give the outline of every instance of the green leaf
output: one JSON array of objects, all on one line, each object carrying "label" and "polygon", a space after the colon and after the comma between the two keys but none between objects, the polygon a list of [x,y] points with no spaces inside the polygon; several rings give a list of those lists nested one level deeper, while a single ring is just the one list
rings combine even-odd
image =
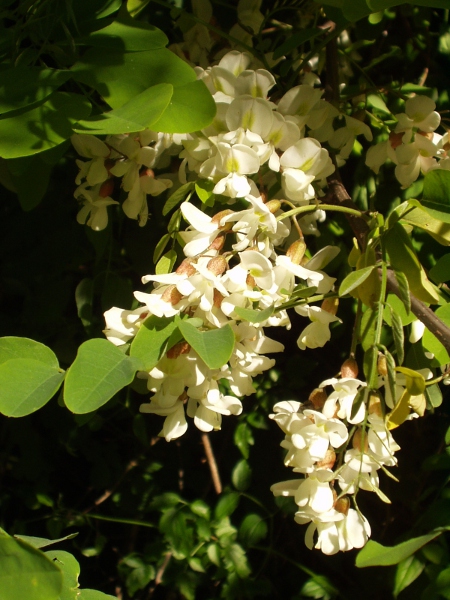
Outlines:
[{"label": "green leaf", "polygon": [[268,319],[274,312],[274,308],[272,306],[262,310],[258,310],[248,309],[237,307],[234,310],[237,315],[243,320],[253,323],[262,323]]},{"label": "green leaf", "polygon": [[59,550],[54,550],[45,552],[45,555],[57,565],[62,572],[63,578],[63,584],[59,599],[60,600],[78,600],[78,579],[80,572],[80,565],[73,555],[67,552]]},{"label": "green leaf", "polygon": [[0,535],[0,587],[2,600],[58,600],[62,586],[63,577],[60,570],[45,554],[22,541],[5,535]]},{"label": "green leaf", "polygon": [[295,33],[279,46],[275,50],[273,54],[273,59],[276,60],[284,55],[290,53],[294,49],[300,46],[306,42],[315,38],[319,36],[324,33],[324,30],[316,28],[308,28],[296,33]]},{"label": "green leaf", "polygon": [[234,443],[238,448],[245,459],[248,459],[249,456],[250,446],[254,444],[254,438],[250,427],[246,422],[241,422],[236,428],[234,434]]},{"label": "green leaf", "polygon": [[369,308],[367,308],[363,315],[361,319],[360,326],[360,338],[362,347],[364,351],[368,350],[373,346],[375,339],[375,331],[376,327],[378,310]]},{"label": "green leaf", "polygon": [[[80,62],[75,64],[72,69],[74,78],[96,89],[113,110],[119,108],[150,87],[163,83],[175,86],[181,86],[197,80],[193,69],[169,50],[164,48],[154,50],[126,53],[119,51],[100,48],[94,48],[87,51]],[[192,97],[191,104],[196,103]]]},{"label": "green leaf", "polygon": [[165,34],[161,30],[142,21],[138,21],[131,18],[119,18],[108,26],[100,30],[90,34],[86,39],[86,43],[97,48],[105,48],[115,51],[120,48],[127,52],[151,50],[162,48],[168,44],[168,39]]},{"label": "green leaf", "polygon": [[339,296],[343,296],[349,293],[355,289],[361,284],[370,276],[372,272],[376,267],[376,265],[370,265],[372,266],[365,267],[352,272],[344,278],[339,288]]},{"label": "green leaf", "polygon": [[214,182],[207,179],[199,179],[195,184],[195,190],[197,195],[202,203],[207,203],[213,194],[213,190],[215,186]]},{"label": "green leaf", "polygon": [[57,146],[69,138],[73,134],[72,127],[73,123],[88,116],[91,108],[89,103],[82,95],[59,92],[55,92],[45,103],[33,109],[10,118],[0,119],[0,155],[7,159],[33,155]]},{"label": "green leaf", "polygon": [[232,482],[235,488],[239,491],[244,491],[250,487],[252,470],[247,460],[243,459],[237,463],[232,472]]},{"label": "green leaf", "polygon": [[32,358],[18,358],[9,360],[0,364],[0,412],[9,417],[22,417],[34,412],[46,404],[54,395],[59,388],[64,378],[64,374],[59,369]]},{"label": "green leaf", "polygon": [[390,305],[389,307],[391,315],[392,331],[394,342],[395,347],[397,355],[397,362],[400,366],[403,362],[404,358],[404,335],[402,319]]},{"label": "green leaf", "polygon": [[239,503],[240,495],[238,492],[230,492],[222,495],[219,500],[215,508],[214,515],[216,520],[221,520],[225,517],[230,516],[236,509]]},{"label": "green leaf", "polygon": [[77,600],[117,600],[117,597],[109,595],[99,591],[90,589],[82,589],[78,591]]},{"label": "green leaf", "polygon": [[162,212],[163,216],[167,215],[171,210],[184,200],[190,191],[194,189],[195,183],[193,182],[188,182],[180,187],[168,198],[163,207]]},{"label": "green leaf", "polygon": [[142,92],[117,109],[80,121],[73,127],[74,131],[80,133],[89,133],[95,135],[117,134],[134,132],[139,131],[152,126],[155,121],[157,121],[167,108],[173,95],[173,86],[167,83],[162,83],[153,86]]},{"label": "green leaf", "polygon": [[385,566],[397,564],[410,556],[426,544],[440,535],[441,531],[435,531],[430,533],[401,543],[395,546],[391,547],[384,546],[370,539],[366,545],[358,554],[356,558],[356,566],[360,568],[375,566]]},{"label": "green leaf", "polygon": [[388,230],[384,236],[384,240],[391,264],[394,270],[403,272],[407,279],[411,292],[420,300],[427,303],[438,303],[439,297],[431,283],[427,278],[425,272],[418,259],[409,236],[403,227],[397,222]]},{"label": "green leaf", "polygon": [[149,371],[156,365],[163,355],[167,348],[169,339],[180,323],[174,321],[174,317],[157,317],[151,314],[141,325],[136,336],[131,344],[130,351],[130,356],[139,359],[143,365],[143,370]]},{"label": "green leaf", "polygon": [[217,329],[201,332],[190,323],[180,320],[178,324],[181,332],[184,338],[197,353],[210,369],[218,369],[227,363],[231,356],[235,345],[235,338],[234,333],[229,324]]},{"label": "green leaf", "polygon": [[73,413],[83,414],[91,412],[102,406],[124,387],[132,382],[136,371],[145,368],[140,360],[128,356],[110,342],[104,339],[90,339],[79,347],[75,361],[68,370],[64,390],[64,400],[66,405]]},{"label": "green leaf", "polygon": [[434,384],[425,388],[425,395],[428,402],[432,407],[436,408],[441,406],[443,400],[443,396],[440,388],[438,384]]},{"label": "green leaf", "polygon": [[435,266],[431,268],[429,272],[429,276],[437,283],[442,283],[450,281],[450,253],[447,253],[438,260]]},{"label": "green leaf", "polygon": [[400,562],[397,567],[395,577],[393,593],[394,597],[397,598],[398,594],[417,579],[425,568],[425,562],[413,555]]},{"label": "green leaf", "polygon": [[268,532],[268,528],[265,520],[260,515],[251,513],[251,514],[246,515],[239,528],[239,538],[245,546],[251,546],[256,544],[266,537]]},{"label": "green leaf", "polygon": [[391,311],[389,307],[395,312],[401,321],[404,326],[411,324],[416,319],[415,315],[411,312],[407,313],[403,302],[397,295],[390,293],[387,297],[386,303],[383,312],[383,317],[386,323],[391,327],[392,327]]},{"label": "green leaf", "polygon": [[55,369],[59,368],[58,359],[52,350],[43,344],[27,338],[11,336],[0,338],[0,364],[12,359],[23,358],[28,358],[33,359]]},{"label": "green leaf", "polygon": [[51,95],[54,91],[68,80],[71,76],[71,72],[52,69],[47,69],[42,67],[18,66],[0,72],[0,115],[4,115],[8,113],[43,101]]},{"label": "green leaf", "polygon": [[[426,328],[422,340],[422,344],[425,350],[434,354],[434,358],[440,365],[444,365],[450,362],[450,358],[448,352],[437,337]],[[435,313],[444,323],[448,327],[450,327],[450,303],[438,308]]]},{"label": "green leaf", "polygon": [[58,539],[52,540],[44,538],[37,537],[24,535],[15,534],[14,537],[19,539],[36,548],[41,548],[45,547],[64,541],[75,538],[79,533],[73,533]]},{"label": "green leaf", "polygon": [[435,583],[435,589],[439,595],[447,599],[450,599],[450,567],[446,567],[448,568],[442,570],[437,577]]},{"label": "green leaf", "polygon": [[406,367],[402,367],[398,366],[395,370],[401,373],[405,376],[406,383],[405,385],[407,390],[411,396],[419,395],[423,393],[425,389],[425,380],[422,374],[412,369]]},{"label": "green leaf", "polygon": [[67,150],[70,142],[66,141],[51,149],[35,155],[12,159],[6,161],[7,168],[10,175],[19,199],[22,209],[28,211],[36,207],[41,201],[47,190],[52,170],[54,166],[62,157]]},{"label": "green leaf", "polygon": [[[406,277],[402,272],[398,271],[394,271],[395,277],[397,281],[399,288],[400,298],[403,303],[405,309],[408,314],[411,313],[411,298],[410,294],[408,281]],[[402,317],[402,321],[405,326],[406,323]]]},{"label": "green leaf", "polygon": [[441,244],[445,246],[450,245],[450,210],[448,213],[441,210],[434,210],[432,206],[439,207],[441,206],[433,203],[427,203],[419,208],[414,209],[401,218],[404,222],[422,229],[428,233]]},{"label": "green leaf", "polygon": [[432,170],[425,175],[423,183],[423,198],[439,205],[443,207],[450,208],[450,172],[442,169],[437,170]]},{"label": "green leaf", "polygon": [[223,557],[227,570],[233,573],[236,573],[239,578],[246,578],[251,574],[251,570],[248,564],[244,549],[238,544],[234,543],[225,547],[223,551]]},{"label": "green leaf", "polygon": [[155,270],[156,275],[171,273],[177,258],[177,254],[175,250],[171,249],[162,256],[156,265]]},{"label": "green leaf", "polygon": [[211,123],[216,113],[216,105],[209,91],[204,82],[200,80],[196,80],[174,88],[172,97],[166,109],[160,118],[152,123],[152,128],[157,131],[168,133],[184,133],[191,132],[202,129]]}]

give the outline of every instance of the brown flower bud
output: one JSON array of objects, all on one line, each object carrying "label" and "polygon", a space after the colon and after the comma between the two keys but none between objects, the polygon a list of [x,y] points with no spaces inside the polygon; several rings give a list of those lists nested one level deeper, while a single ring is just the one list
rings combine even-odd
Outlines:
[{"label": "brown flower bud", "polygon": [[333,315],[336,315],[339,304],[339,299],[337,298],[325,298],[321,304],[321,308],[325,311]]},{"label": "brown flower bud", "polygon": [[207,264],[207,269],[215,275],[217,276],[222,274],[226,271],[228,267],[228,263],[224,256],[219,255],[209,260]]},{"label": "brown flower bud", "polygon": [[387,363],[386,358],[384,354],[379,353],[377,361],[377,370],[379,375],[383,377],[386,377],[388,373],[387,367]]},{"label": "brown flower bud", "polygon": [[208,249],[215,250],[219,252],[221,251],[225,243],[225,235],[218,235],[209,246]]},{"label": "brown flower bud", "polygon": [[315,410],[320,411],[323,407],[327,398],[327,394],[323,389],[319,388],[315,388],[311,393],[308,399],[313,405]]},{"label": "brown flower bud", "polygon": [[218,229],[224,231],[231,229],[232,225],[232,223],[225,223],[224,225],[220,225],[220,223],[221,219],[233,213],[233,211],[229,209],[227,209],[217,213],[217,214],[213,216],[211,222],[218,225]]},{"label": "brown flower bud", "polygon": [[[355,432],[353,436],[352,442],[353,448],[365,452],[368,450],[368,436],[366,431],[362,428],[358,428]],[[362,448],[362,444],[364,444],[364,448]]]},{"label": "brown flower bud", "polygon": [[402,144],[404,132],[401,132],[397,133],[392,131],[389,135],[389,141],[392,148],[395,149]]},{"label": "brown flower bud", "polygon": [[347,515],[350,508],[350,500],[348,496],[344,496],[338,499],[337,499],[334,505],[335,510],[340,513],[346,515]]},{"label": "brown flower bud", "polygon": [[357,361],[353,358],[348,358],[350,359],[345,360],[341,367],[341,378],[349,378],[356,379],[358,375],[359,370],[358,369]]},{"label": "brown flower bud", "polygon": [[287,257],[295,264],[300,265],[305,253],[306,249],[306,243],[302,240],[298,240],[292,244],[288,249],[286,253]]},{"label": "brown flower bud", "polygon": [[175,272],[178,274],[182,275],[191,276],[195,274],[197,272],[195,268],[192,263],[193,263],[192,259],[190,258],[185,258],[178,267]]},{"label": "brown flower bud", "polygon": [[324,458],[316,463],[316,468],[332,469],[335,463],[336,459],[336,454],[333,448],[331,446],[327,451]]},{"label": "brown flower bud", "polygon": [[174,346],[167,351],[167,358],[174,359],[183,354],[188,354],[191,348],[191,347],[187,342],[183,340],[174,345]]},{"label": "brown flower bud", "polygon": [[369,414],[375,414],[381,417],[383,416],[383,411],[381,398],[379,392],[372,391],[369,396],[368,409]]},{"label": "brown flower bud", "polygon": [[269,201],[266,203],[266,206],[272,214],[276,213],[280,208],[281,206],[281,202],[278,200],[274,199]]},{"label": "brown flower bud", "polygon": [[221,305],[224,297],[217,289],[214,289],[213,292],[213,306],[217,308],[220,308]]},{"label": "brown flower bud", "polygon": [[246,280],[246,284],[253,288],[256,286],[256,282],[253,276],[249,274],[248,273]]},{"label": "brown flower bud", "polygon": [[171,304],[174,305],[180,302],[183,297],[181,293],[178,290],[175,285],[169,285],[163,293],[161,297],[162,300]]},{"label": "brown flower bud", "polygon": [[109,196],[113,193],[114,189],[114,180],[112,179],[108,179],[101,184],[99,192],[99,196],[103,198],[105,198]]}]

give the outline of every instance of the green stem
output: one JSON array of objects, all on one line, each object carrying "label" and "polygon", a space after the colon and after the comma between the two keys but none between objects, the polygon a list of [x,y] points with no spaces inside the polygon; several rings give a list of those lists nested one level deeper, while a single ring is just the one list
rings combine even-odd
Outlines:
[{"label": "green stem", "polygon": [[157,528],[157,526],[147,522],[138,520],[122,518],[108,517],[101,515],[90,513],[86,513],[88,514],[82,515],[87,519],[91,518],[95,519],[131,525],[136,525],[149,528]]},{"label": "green stem", "polygon": [[277,221],[279,221],[292,216],[305,213],[314,212],[317,210],[332,211],[340,212],[354,216],[363,217],[363,213],[361,211],[350,208],[343,206],[327,204],[314,204],[312,205],[302,206],[289,211],[285,212],[277,217]]}]

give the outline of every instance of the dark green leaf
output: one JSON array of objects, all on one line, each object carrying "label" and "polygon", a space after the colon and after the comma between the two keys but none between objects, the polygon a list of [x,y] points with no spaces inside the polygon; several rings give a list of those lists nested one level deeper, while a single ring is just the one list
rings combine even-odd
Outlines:
[{"label": "dark green leaf", "polygon": [[214,514],[216,520],[220,520],[231,515],[236,509],[239,503],[240,495],[238,492],[229,492],[221,496],[217,504],[215,509]]},{"label": "dark green leaf", "polygon": [[[425,350],[434,354],[435,360],[441,365],[447,364],[450,360],[449,354],[438,338],[428,329],[425,329],[422,340],[422,344]],[[435,313],[444,324],[450,327],[450,303],[438,308]]]},{"label": "dark green leaf", "polygon": [[[411,312],[411,298],[409,288],[408,280],[404,273],[400,271],[394,271],[395,276],[399,287],[400,297],[404,305],[406,312],[409,313]],[[406,323],[403,321],[404,325]]]},{"label": "dark green leaf", "polygon": [[374,343],[375,337],[375,333],[377,318],[378,310],[367,308],[362,317],[360,325],[360,336],[362,347],[366,352]]},{"label": "dark green leaf", "polygon": [[401,318],[392,307],[389,307],[391,312],[391,316],[392,330],[393,336],[397,357],[397,364],[400,365],[403,363],[404,357],[404,337],[403,326]]},{"label": "dark green leaf", "polygon": [[443,169],[439,169],[437,170],[431,170],[425,175],[423,185],[423,198],[439,205],[443,205],[442,207],[450,208],[450,172]]},{"label": "dark green leaf", "polygon": [[167,245],[167,244],[171,238],[170,234],[164,234],[156,245],[153,256],[153,263],[155,263],[156,264],[163,253]]},{"label": "dark green leaf", "polygon": [[167,215],[173,208],[183,201],[189,192],[194,189],[195,182],[188,182],[180,187],[168,198],[163,207],[162,212],[163,216]]},{"label": "dark green leaf", "polygon": [[437,284],[442,283],[450,281],[450,253],[447,253],[439,259],[434,267],[430,270],[429,275]]},{"label": "dark green leaf", "polygon": [[249,455],[250,446],[254,444],[254,440],[250,426],[246,422],[241,422],[236,428],[234,434],[234,442],[240,451],[242,455],[245,459],[248,459]]},{"label": "dark green leaf", "polygon": [[127,19],[121,18],[115,21],[108,26],[100,30],[93,33],[86,39],[86,43],[97,48],[105,48],[115,51],[119,48],[126,52],[152,50],[162,48],[168,44],[168,40],[165,34],[161,30],[142,21],[138,21],[130,18]]},{"label": "dark green leaf", "polygon": [[77,356],[67,373],[64,391],[64,401],[69,410],[77,414],[82,414],[91,412],[102,406],[109,400],[121,389],[132,382],[137,370],[141,370],[145,367],[140,360],[126,355],[117,347],[105,339],[91,339],[81,345],[78,350]]},{"label": "dark green leaf", "polygon": [[235,488],[239,491],[244,491],[250,487],[252,470],[247,460],[243,459],[237,463],[232,472],[232,482]]},{"label": "dark green leaf", "polygon": [[267,536],[268,528],[265,520],[257,514],[248,514],[242,522],[239,528],[239,538],[245,546],[250,546],[256,544]]},{"label": "dark green leaf", "polygon": [[0,155],[7,159],[33,155],[55,147],[67,140],[72,134],[72,124],[80,119],[86,118],[90,112],[90,104],[84,97],[78,94],[70,94],[56,91],[46,102],[38,107],[13,117],[0,120]]},{"label": "dark green leaf", "polygon": [[71,77],[71,71],[62,71],[54,69],[48,69],[41,67],[34,67],[22,66],[5,70],[0,72],[0,115],[4,115],[12,111],[41,102],[47,98],[59,87]]}]

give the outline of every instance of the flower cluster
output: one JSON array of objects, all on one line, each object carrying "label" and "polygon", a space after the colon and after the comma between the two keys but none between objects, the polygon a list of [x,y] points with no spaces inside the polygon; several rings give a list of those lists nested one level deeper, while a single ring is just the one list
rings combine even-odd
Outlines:
[{"label": "flower cluster", "polygon": [[436,105],[432,99],[425,96],[414,96],[405,101],[405,112],[396,115],[397,123],[395,129],[390,132],[388,139],[369,148],[366,158],[366,164],[377,174],[381,166],[388,160],[392,161],[395,165],[395,176],[404,189],[408,187],[421,175],[435,169],[443,169],[450,170],[450,158],[447,153],[450,148],[448,132],[443,135],[437,134],[435,131],[440,124],[441,119],[439,113],[435,111]]},{"label": "flower cluster", "polygon": [[[293,496],[297,507],[294,520],[300,524],[309,523],[304,540],[308,547],[321,549],[326,555],[362,547],[372,532],[369,523],[359,510],[355,498],[359,489],[375,492],[384,502],[390,502],[379,488],[378,470],[396,465],[397,460],[394,455],[399,448],[388,429],[381,413],[380,399],[375,396],[366,399],[367,392],[365,383],[356,379],[355,362],[351,358],[343,366],[340,378],[326,380],[312,393],[308,402],[285,401],[275,404],[272,417],[286,435],[280,446],[286,449],[285,464],[304,477],[274,484],[271,489],[275,496]],[[333,391],[328,396],[324,389],[332,387]],[[353,496],[355,508],[351,508],[351,501],[349,496]]]}]

